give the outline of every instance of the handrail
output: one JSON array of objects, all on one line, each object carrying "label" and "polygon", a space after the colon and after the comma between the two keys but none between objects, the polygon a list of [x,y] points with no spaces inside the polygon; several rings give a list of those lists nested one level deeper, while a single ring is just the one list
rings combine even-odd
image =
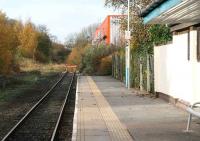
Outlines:
[{"label": "handrail", "polygon": [[197,102],[195,103],[187,108],[188,109],[186,109],[188,113],[189,111],[189,114],[187,126],[186,131],[189,132],[190,124],[191,126],[192,115],[194,115],[200,118],[200,112],[194,110],[196,107],[196,105],[200,105],[200,102]]},{"label": "handrail", "polygon": [[200,102],[198,102],[194,103],[192,106],[191,104],[191,108],[193,108],[197,105],[200,105]]}]

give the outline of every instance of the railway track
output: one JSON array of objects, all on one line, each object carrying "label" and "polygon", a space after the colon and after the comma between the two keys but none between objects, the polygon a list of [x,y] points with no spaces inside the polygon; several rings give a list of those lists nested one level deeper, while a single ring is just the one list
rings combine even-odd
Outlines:
[{"label": "railway track", "polygon": [[[66,105],[70,103],[69,97],[71,97],[70,93],[74,91],[76,91],[74,86],[76,82],[75,81],[76,77],[75,74],[68,73],[64,73],[61,77],[47,93],[34,105],[18,123],[10,130],[2,140],[3,141],[48,141],[61,140],[60,136],[65,137],[60,133],[64,134],[59,130],[62,130],[63,117],[66,113],[67,110],[70,105]],[[61,139],[64,140],[64,138]]]},{"label": "railway track", "polygon": [[[76,92],[76,82],[75,80],[73,86],[71,90],[71,94],[70,94],[68,99],[67,100],[66,107],[68,107],[64,109],[62,118],[61,118],[60,122],[60,126],[58,126],[58,129],[56,133],[55,140],[58,141],[71,141],[73,129],[73,122],[75,106]],[[76,78],[75,79],[76,81]]]}]

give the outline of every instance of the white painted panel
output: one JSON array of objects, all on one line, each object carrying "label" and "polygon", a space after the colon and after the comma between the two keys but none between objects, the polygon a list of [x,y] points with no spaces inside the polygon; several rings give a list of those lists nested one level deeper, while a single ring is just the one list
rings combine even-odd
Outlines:
[{"label": "white painted panel", "polygon": [[188,42],[188,35],[186,32],[185,34],[177,35],[173,36],[173,44],[166,45],[157,47],[154,48],[155,62],[154,61],[155,73],[155,89],[157,92],[161,92],[169,95],[175,98],[177,98],[181,100],[187,101],[193,103],[194,91],[193,81],[194,82],[192,75],[192,62],[187,60]]}]

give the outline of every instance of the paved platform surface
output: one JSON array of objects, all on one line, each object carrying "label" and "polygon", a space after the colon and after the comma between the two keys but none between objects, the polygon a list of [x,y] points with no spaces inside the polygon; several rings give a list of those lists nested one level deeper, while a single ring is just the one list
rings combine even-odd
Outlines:
[{"label": "paved platform surface", "polygon": [[193,122],[191,127],[193,131],[189,133],[184,132],[187,122],[187,118],[188,114],[184,111],[160,99],[155,99],[147,97],[141,97],[135,94],[134,90],[127,90],[124,86],[124,84],[110,77],[104,77],[100,76],[96,77],[89,77],[81,76],[79,80],[78,97],[79,97],[77,102],[78,106],[77,115],[78,115],[77,124],[77,133],[75,132],[74,136],[77,141],[116,141],[120,140],[127,141],[131,140],[140,141],[200,141],[200,119],[194,118]]},{"label": "paved platform surface", "polygon": [[88,76],[89,77],[81,77],[78,81],[78,106],[77,117],[78,115],[77,122],[77,133],[76,140],[79,141],[133,141],[125,126],[120,122],[118,118],[112,110],[110,106],[107,101],[99,90],[92,78]]}]

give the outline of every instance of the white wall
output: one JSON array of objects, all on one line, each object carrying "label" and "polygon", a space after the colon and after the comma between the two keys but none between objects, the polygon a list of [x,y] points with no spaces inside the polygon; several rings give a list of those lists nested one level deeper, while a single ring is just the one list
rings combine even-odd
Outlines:
[{"label": "white wall", "polygon": [[196,42],[197,38],[196,31],[190,31],[190,39],[191,45],[190,43],[191,48],[190,50],[191,58],[189,61],[187,56],[188,48],[188,33],[184,33],[179,35],[174,35],[172,44],[170,44],[162,46],[158,46],[154,48],[154,60],[155,80],[155,91],[157,92],[161,92],[169,95],[180,100],[183,100],[188,102],[193,103],[197,101],[200,101],[200,85],[200,71],[200,63],[197,62],[196,57]]}]

